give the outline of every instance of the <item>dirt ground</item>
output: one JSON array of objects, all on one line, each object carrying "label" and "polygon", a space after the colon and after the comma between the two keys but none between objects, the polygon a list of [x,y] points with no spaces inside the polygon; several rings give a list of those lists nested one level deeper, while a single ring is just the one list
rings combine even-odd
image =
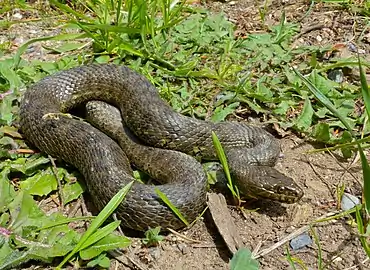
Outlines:
[{"label": "dirt ground", "polygon": [[[335,195],[336,185],[345,184],[347,192],[357,196],[361,196],[361,169],[359,164],[351,167],[350,172],[346,172],[347,162],[342,162],[327,154],[305,154],[314,147],[293,135],[288,138],[282,139],[282,149],[285,157],[276,165],[279,170],[294,178],[305,191],[305,196],[298,204],[290,205],[281,205],[269,202],[256,202],[247,207],[251,210],[259,208],[259,211],[249,212],[244,216],[234,208],[229,208],[230,212],[245,245],[252,250],[268,248],[289,234],[321,216],[336,210],[336,199]],[[189,238],[202,241],[199,243],[193,243],[185,242],[174,236],[168,236],[169,241],[162,242],[161,247],[150,250],[144,250],[139,246],[128,252],[129,256],[143,259],[150,269],[228,269],[229,254],[210,217],[206,215],[204,219],[196,223],[194,227],[183,233]],[[355,230],[343,220],[337,220],[331,223],[325,223],[316,227],[321,246],[324,264],[331,264],[326,269],[369,269],[370,263],[365,263],[363,267],[348,268],[356,265],[365,260],[366,256],[355,234]],[[286,244],[260,259],[262,269],[290,269],[286,257]],[[291,255],[298,257],[311,269],[317,269],[317,263],[318,253],[317,246],[314,244],[297,252],[291,251]]]},{"label": "dirt ground", "polygon": [[[349,193],[360,196],[360,184],[361,176],[359,166],[353,166],[350,173],[344,173],[347,165],[326,154],[305,154],[305,152],[314,148],[296,137],[292,136],[282,140],[282,147],[285,158],[276,166],[279,170],[294,178],[305,191],[305,197],[296,205],[281,205],[269,202],[259,202],[249,205],[250,210],[260,208],[255,212],[248,212],[245,217],[235,210],[230,209],[234,221],[245,245],[254,251],[261,244],[260,249],[268,248],[281,239],[302,226],[331,211],[335,210],[336,205],[335,192],[336,186],[341,183],[345,184]],[[212,220],[206,219],[187,232],[187,236],[202,241],[202,245],[196,244],[187,253],[183,254],[172,244],[167,243],[162,246],[165,253],[171,247],[170,255],[161,257],[156,262],[158,269],[228,269],[227,260],[227,251],[221,240],[212,224]],[[343,221],[336,222],[317,227],[317,234],[320,240],[324,262],[333,261],[328,269],[343,269],[355,265],[366,258],[359,242],[356,238],[352,228]],[[286,244],[264,256],[260,261],[263,269],[288,269],[289,265],[286,260]],[[314,245],[291,254],[298,257],[312,269],[317,269],[317,247]]]},{"label": "dirt ground", "polygon": [[[243,216],[236,208],[228,207],[246,248],[256,251],[268,248],[289,234],[321,216],[337,210],[336,188],[343,183],[348,193],[361,198],[361,165],[357,162],[347,171],[349,162],[342,160],[340,156],[325,154],[305,154],[315,147],[294,135],[288,135],[281,140],[284,157],[277,163],[277,168],[287,175],[295,179],[305,192],[303,199],[295,205],[282,205],[266,201],[250,203],[247,210],[260,209],[256,211],[247,211]],[[228,269],[231,256],[208,213],[190,229],[179,233],[198,242],[185,240],[173,234],[168,235],[158,248],[143,248],[138,238],[124,255],[134,261],[131,267],[125,266],[117,261],[113,261],[111,269],[157,269],[165,270],[196,269],[216,270]],[[370,34],[359,17],[340,8],[330,8],[315,3],[310,12],[303,16],[309,9],[311,1],[270,1],[266,9],[266,24],[272,25],[279,22],[283,11],[285,11],[287,21],[298,22],[301,26],[301,33],[297,38],[297,43],[321,45],[353,42],[358,48],[369,52]],[[327,223],[323,223],[315,227],[321,246],[324,263],[328,269],[370,269],[370,265],[356,235],[356,230],[343,219]],[[226,2],[208,1],[202,4],[214,11],[224,11],[230,20],[238,25],[237,35],[246,35],[251,32],[266,31],[266,27],[261,23],[258,7],[263,6],[264,1],[239,0]],[[260,258],[261,269],[290,269],[286,257],[287,243]],[[291,251],[292,256],[298,257],[310,269],[318,269],[318,247],[313,244],[296,252]],[[22,43],[30,37],[40,36],[40,33],[26,30],[24,35],[12,41]],[[35,45],[28,52],[28,56],[44,60],[44,56]]]}]

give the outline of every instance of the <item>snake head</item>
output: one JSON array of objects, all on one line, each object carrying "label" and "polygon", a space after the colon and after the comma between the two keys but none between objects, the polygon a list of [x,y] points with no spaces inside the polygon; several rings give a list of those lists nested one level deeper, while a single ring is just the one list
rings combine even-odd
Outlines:
[{"label": "snake head", "polygon": [[275,168],[267,166],[250,166],[242,170],[236,172],[232,172],[234,181],[238,188],[241,195],[248,197],[259,198],[265,198],[284,203],[294,203],[300,200],[303,195],[303,190],[296,184],[292,178],[286,176],[275,169]]}]

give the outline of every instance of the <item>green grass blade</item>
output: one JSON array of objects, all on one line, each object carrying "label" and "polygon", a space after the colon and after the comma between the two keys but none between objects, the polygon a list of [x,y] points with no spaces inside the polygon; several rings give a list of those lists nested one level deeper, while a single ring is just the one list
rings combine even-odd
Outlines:
[{"label": "green grass blade", "polygon": [[[327,151],[332,151],[343,148],[351,146],[355,146],[359,144],[366,143],[370,141],[370,136],[367,136],[367,137],[360,139],[357,140],[352,142],[341,144],[336,145],[331,147],[325,147],[327,148],[309,150],[305,153],[309,153],[309,154],[313,153],[317,153]],[[363,149],[366,148],[370,147],[370,146],[364,144]]]},{"label": "green grass blade", "polygon": [[[355,134],[345,119],[336,109],[330,100],[317,89],[314,85],[295,69],[293,70],[297,75],[305,84],[314,96],[328,109],[336,116],[337,116],[350,133],[351,133],[354,138]],[[369,214],[370,210],[370,167],[367,160],[360,143],[356,140],[361,160],[362,168],[363,172],[364,184],[363,196],[365,201],[365,207],[367,215]],[[366,110],[369,116],[370,108],[370,97],[366,80],[366,78],[362,70],[360,59],[358,59],[358,63],[360,70],[362,94],[365,102]],[[362,219],[359,208],[356,206],[356,220],[358,225],[358,229],[360,234],[364,234],[366,225],[364,225]],[[360,236],[360,240],[364,249],[368,256],[370,256],[370,248],[366,238]]]},{"label": "green grass blade", "polygon": [[217,155],[225,173],[226,177],[228,181],[228,187],[235,198],[237,198],[240,203],[240,197],[238,191],[236,190],[231,178],[230,172],[227,161],[227,158],[220,142],[216,134],[212,131],[212,138],[214,146],[216,150]]},{"label": "green grass blade", "polygon": [[292,269],[293,270],[297,270],[297,267],[296,269],[294,261],[291,255],[289,250],[289,246],[287,244],[286,249],[286,258]]},{"label": "green grass blade", "polygon": [[122,14],[121,10],[122,4],[122,0],[118,0],[117,2],[116,9],[117,10],[116,15],[116,23],[119,24],[121,23]]},{"label": "green grass blade", "polygon": [[[343,115],[337,110],[332,102],[323,94],[321,92],[313,83],[302,75],[297,69],[293,68],[293,69],[296,74],[304,83],[310,91],[316,98],[319,101],[337,117],[343,124],[350,133],[355,137],[352,130],[350,126]],[[314,75],[318,73],[314,69],[313,73]]]},{"label": "green grass blade", "polygon": [[360,143],[358,146],[360,155],[363,173],[364,185],[363,195],[365,203],[365,208],[368,216],[370,212],[370,167],[368,163],[367,159],[363,151],[361,145],[360,147]]},{"label": "green grass blade", "polygon": [[91,224],[80,240],[75,247],[63,260],[58,266],[56,269],[61,269],[66,262],[75,254],[77,253],[89,238],[103,223],[114,211],[120,204],[128,193],[134,182],[135,181],[132,181],[120,190],[109,202],[94,220],[93,220]]},{"label": "green grass blade", "polygon": [[360,70],[360,74],[361,86],[362,94],[364,101],[368,118],[368,122],[370,118],[370,95],[368,86],[365,74],[364,73],[361,62],[359,56],[358,59],[358,65]]},{"label": "green grass blade", "polygon": [[[358,67],[358,61],[354,60],[346,60],[348,59],[342,60],[341,59],[336,62],[335,63],[326,65],[321,68],[320,68],[317,70],[319,73],[328,71],[329,70],[346,67]],[[370,63],[368,62],[361,63],[367,67],[370,67]]]},{"label": "green grass blade", "polygon": [[[326,222],[334,220],[337,220],[344,217],[348,217],[351,213],[352,214],[356,212],[356,207],[354,207],[350,209],[345,211],[342,211],[334,215],[328,216],[330,217],[322,218],[318,219],[310,223],[313,224],[319,223]],[[362,207],[362,205],[358,205],[359,209],[363,208]]]},{"label": "green grass blade", "polygon": [[72,14],[73,15],[77,18],[82,19],[89,22],[93,23],[93,20],[89,17],[76,11],[68,6],[68,5],[60,3],[60,1],[54,0],[50,0],[50,3],[54,5],[60,9],[63,12],[68,15]]},{"label": "green grass blade", "polygon": [[192,227],[204,214],[208,209],[208,206],[206,206],[203,211],[199,214],[197,218],[193,221],[191,223],[189,226],[190,227]]},{"label": "green grass blade", "polygon": [[167,196],[157,188],[155,188],[155,191],[157,194],[161,199],[175,214],[186,226],[189,226],[189,222],[186,219],[173,203],[169,200]]},{"label": "green grass blade", "polygon": [[51,223],[52,224],[43,225],[45,226],[35,229],[36,232],[48,229],[62,225],[67,224],[78,221],[83,221],[90,220],[96,218],[95,216],[83,216],[81,217],[67,218],[64,220],[59,221]]},{"label": "green grass blade", "polygon": [[[328,109],[336,116],[337,116],[349,132],[350,132],[354,138],[356,136],[350,126],[342,114],[338,111],[330,100],[317,89],[315,85],[312,84],[312,82],[305,78],[298,70],[294,69],[294,71],[298,76],[305,84],[314,96]],[[360,155],[363,172],[364,184],[364,188],[365,208],[368,214],[370,211],[370,168],[359,141],[355,141],[356,145],[357,144]],[[362,91],[364,95],[364,100],[367,104],[366,108],[367,112],[370,112],[370,97],[366,80],[364,73],[362,71],[361,75]],[[359,60],[359,66],[361,71],[361,64]]]},{"label": "green grass blade", "polygon": [[95,243],[114,231],[120,224],[121,222],[118,220],[117,220],[99,229],[88,238],[80,248],[79,251],[84,249]]},{"label": "green grass blade", "polygon": [[230,261],[230,270],[257,270],[261,267],[260,266],[259,262],[255,259],[254,260],[252,252],[248,249],[244,247],[241,247],[233,256],[231,260]]},{"label": "green grass blade", "polygon": [[140,33],[140,30],[135,28],[122,26],[118,26],[106,24],[96,24],[98,23],[91,24],[87,23],[79,22],[79,25],[85,27],[82,29],[87,29],[90,31],[102,30],[102,31],[118,33],[135,34]]},{"label": "green grass blade", "polygon": [[[361,144],[358,144],[360,155],[362,165],[364,184],[363,196],[364,194],[365,208],[368,216],[370,212],[370,167],[366,157],[360,145]],[[358,59],[358,63],[360,71],[361,88],[362,94],[364,101],[368,118],[368,122],[369,122],[370,116],[370,95],[368,86],[367,82],[361,63],[359,56]]]},{"label": "green grass blade", "polygon": [[21,55],[26,51],[29,45],[34,43],[36,42],[52,40],[60,41],[63,40],[74,40],[87,37],[86,36],[86,35],[80,33],[76,34],[70,33],[72,34],[64,34],[44,37],[31,39],[21,45],[14,56],[14,66],[13,64],[14,69],[17,69],[20,62]]},{"label": "green grass blade", "polygon": [[367,238],[365,234],[365,225],[364,225],[360,209],[362,208],[358,206],[355,207],[356,213],[356,218],[357,228],[359,232],[359,238],[363,248],[365,251],[368,257],[370,258],[370,247],[367,241]]},{"label": "green grass blade", "polygon": [[317,234],[316,230],[314,229],[312,225],[310,225],[310,229],[312,236],[313,234],[314,241],[316,245],[318,250],[317,249],[318,255],[318,269],[320,270],[324,269],[323,267],[322,250],[318,235]]}]

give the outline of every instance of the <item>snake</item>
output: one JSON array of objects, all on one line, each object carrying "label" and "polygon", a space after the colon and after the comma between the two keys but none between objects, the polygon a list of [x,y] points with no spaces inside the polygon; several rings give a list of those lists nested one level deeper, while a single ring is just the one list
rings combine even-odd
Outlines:
[{"label": "snake", "polygon": [[[303,191],[293,179],[280,172],[274,167],[281,153],[279,140],[263,128],[236,121],[213,122],[184,115],[174,109],[162,99],[156,87],[142,74],[124,65],[92,63],[72,68],[52,74],[27,87],[21,100],[19,114],[20,129],[26,140],[41,151],[74,166],[83,176],[91,199],[98,210],[103,209],[113,196],[128,183],[135,181],[122,202],[115,211],[116,217],[121,220],[124,227],[142,231],[159,226],[163,228],[179,229],[185,227],[184,223],[159,194],[158,190],[162,192],[173,206],[179,211],[188,222],[195,220],[206,206],[208,187],[207,178],[200,161],[205,160],[218,160],[211,133],[216,135],[224,150],[233,183],[243,196],[277,201],[283,203],[296,203],[303,195]],[[72,114],[75,109],[83,106],[90,107],[91,115],[107,116],[98,124]],[[143,171],[156,181],[154,185],[136,181],[133,175],[133,167]],[[106,107],[111,107],[116,110],[114,118],[104,112]]]}]

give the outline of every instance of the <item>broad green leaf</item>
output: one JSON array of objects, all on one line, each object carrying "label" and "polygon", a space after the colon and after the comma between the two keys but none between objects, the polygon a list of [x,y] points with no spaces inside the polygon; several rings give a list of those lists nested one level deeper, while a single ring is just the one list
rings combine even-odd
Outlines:
[{"label": "broad green leaf", "polygon": [[14,138],[21,139],[22,137],[23,136],[19,133],[18,129],[12,126],[4,126],[0,127],[0,134],[3,133],[10,136]]},{"label": "broad green leaf", "polygon": [[52,74],[58,71],[58,65],[57,67],[56,63],[50,62],[40,62],[42,63],[38,63],[37,66],[48,74]]},{"label": "broad green leaf", "polygon": [[160,235],[159,235],[161,227],[159,226],[157,226],[157,227],[149,229],[145,232],[145,238],[141,240],[147,246],[158,245],[158,243],[162,241],[164,238],[164,236]]},{"label": "broad green leaf", "polygon": [[0,104],[0,122],[1,126],[3,124],[10,126],[12,124],[13,120],[13,115],[14,117],[13,110],[13,103],[16,98],[14,95],[6,95],[2,100],[2,101]]},{"label": "broad green leaf", "polygon": [[330,127],[340,127],[342,129],[347,129],[347,127],[350,127],[352,132],[355,130],[355,126],[356,124],[355,120],[347,117],[344,117],[345,121],[346,121],[346,125],[341,121],[340,120],[332,121],[329,122]]},{"label": "broad green leaf", "polygon": [[78,181],[74,183],[68,183],[63,186],[62,190],[64,198],[64,203],[66,204],[78,198],[84,192],[85,188],[85,186],[80,182]]},{"label": "broad green leaf", "polygon": [[9,209],[12,221],[11,230],[15,233],[20,233],[22,230],[22,226],[34,226],[38,227],[42,225],[42,218],[44,217],[44,213],[40,210],[30,194],[22,191],[19,191],[17,195],[14,199],[9,205]]},{"label": "broad green leaf", "polygon": [[290,103],[293,103],[287,100],[284,100],[279,103],[281,104],[278,104],[274,110],[274,113],[277,114],[282,115],[286,115],[287,111],[288,111],[292,104]]},{"label": "broad green leaf", "polygon": [[[294,71],[303,82],[306,86],[319,102],[334,114],[341,121],[348,131],[352,133],[352,129],[346,120],[346,119],[335,107],[330,99],[321,92],[319,88],[318,88],[309,80],[300,73],[297,69],[293,68]],[[314,78],[316,78],[317,71],[315,69],[312,73]]]},{"label": "broad green leaf", "polygon": [[322,108],[318,108],[315,112],[315,115],[320,118],[326,118],[328,113],[329,113],[329,110],[327,108],[323,107],[320,107]]},{"label": "broad green leaf", "polygon": [[306,98],[303,109],[301,113],[296,122],[297,127],[301,130],[306,131],[311,127],[312,122],[313,110],[310,99],[307,96]]},{"label": "broad green leaf", "polygon": [[[25,165],[27,161],[27,158],[19,158],[13,161],[8,160],[8,165],[12,172],[20,172],[24,174],[25,174]],[[3,164],[0,164],[0,168],[2,165]],[[4,163],[7,161],[3,162]]]},{"label": "broad green leaf", "polygon": [[108,257],[107,258],[105,254],[101,254],[96,258],[88,262],[87,266],[90,267],[100,266],[100,267],[109,269],[110,265],[110,261]]},{"label": "broad green leaf", "polygon": [[271,101],[273,94],[269,88],[265,86],[266,77],[263,76],[263,77],[259,79],[256,85],[257,87],[256,91],[253,96],[262,101]]},{"label": "broad green leaf", "polygon": [[35,171],[35,169],[42,165],[50,163],[50,159],[46,157],[42,156],[34,155],[32,157],[27,159],[25,165],[24,163],[24,168],[23,173],[27,175],[29,175]]},{"label": "broad green leaf", "polygon": [[246,98],[245,98],[238,96],[238,98],[241,102],[245,102],[248,106],[249,107],[254,111],[257,113],[266,113],[267,111],[267,110],[263,108],[263,107],[252,101]]},{"label": "broad green leaf", "polygon": [[[52,191],[56,190],[57,188],[57,180],[51,168],[46,169],[48,170],[42,171],[40,172],[31,177],[27,178],[27,180],[21,182],[20,184],[20,188],[25,191],[32,195],[36,195],[41,196],[47,195]],[[59,170],[58,173],[58,177],[61,177],[61,174]]]},{"label": "broad green leaf", "polygon": [[350,100],[346,99],[339,99],[337,100],[333,100],[334,105],[336,106],[341,113],[341,114],[345,116],[349,116],[355,109],[355,100],[353,99]]},{"label": "broad green leaf", "polygon": [[245,248],[240,248],[234,255],[230,262],[230,270],[258,270],[259,268],[259,262],[256,260],[252,258],[252,254],[250,250]]},{"label": "broad green leaf", "polygon": [[[344,144],[352,142],[353,139],[351,133],[345,130],[342,134],[341,138],[337,141],[339,142],[337,143]],[[345,146],[345,145],[340,148],[340,149],[342,153],[344,158],[350,158],[352,155],[353,151],[355,151],[354,147],[352,146]]]},{"label": "broad green leaf", "polygon": [[214,122],[219,122],[224,121],[226,117],[234,112],[239,105],[239,102],[235,102],[235,103],[230,104],[225,107],[220,106],[216,108],[211,118],[211,121]]},{"label": "broad green leaf", "polygon": [[10,90],[19,89],[23,84],[20,77],[17,74],[15,70],[15,69],[12,68],[13,63],[12,62],[8,62],[6,65],[3,61],[0,65],[0,75],[8,81],[10,85]]},{"label": "broad green leaf", "polygon": [[73,255],[77,253],[84,244],[89,238],[103,223],[115,210],[121,203],[127,194],[134,183],[134,181],[132,181],[120,190],[118,192],[108,203],[99,214],[92,222],[89,227],[73,250],[68,254],[58,266],[57,269],[60,269]]},{"label": "broad green leaf", "polygon": [[4,265],[6,257],[11,256],[11,255],[14,251],[15,250],[10,247],[9,247],[8,243],[6,243],[4,238],[2,237],[4,236],[0,236],[1,241],[0,250],[0,265]]},{"label": "broad green leaf", "polygon": [[78,241],[81,236],[67,225],[62,225],[60,226],[54,227],[50,229],[40,231],[39,234],[38,239],[42,239],[44,243],[50,244],[50,249],[45,249],[44,247],[36,245],[33,249],[32,254],[42,257],[44,256],[50,258],[64,256],[71,251]]},{"label": "broad green leaf", "polygon": [[316,125],[314,130],[311,135],[313,137],[317,140],[323,142],[329,142],[331,138],[329,129],[329,125],[326,123],[320,123]]},{"label": "broad green leaf", "polygon": [[95,218],[95,216],[83,216],[71,218],[67,218],[63,216],[58,212],[57,212],[47,217],[49,218],[45,221],[44,220],[43,226],[38,228],[37,231],[40,231],[52,228],[58,226],[68,224],[74,222],[82,221],[91,220]]},{"label": "broad green leaf", "polygon": [[86,249],[88,247],[92,245],[106,236],[111,233],[120,225],[120,221],[116,220],[101,228],[100,228],[87,239],[81,247],[80,250]]},{"label": "broad green leaf", "polygon": [[111,233],[100,240],[93,245],[87,248],[80,251],[79,253],[81,258],[85,260],[88,260],[97,256],[102,253],[102,252],[119,248],[124,248],[128,247],[131,243],[129,239],[124,236],[116,235],[115,233]]},{"label": "broad green leaf", "polygon": [[96,58],[95,59],[96,62],[99,63],[108,63],[110,60],[110,56],[108,55],[102,55]]},{"label": "broad green leaf", "polygon": [[19,265],[31,259],[28,253],[26,252],[21,252],[11,247],[10,247],[8,242],[7,242],[2,245],[1,244],[0,253],[0,264],[1,268],[0,269],[9,269],[10,267]]},{"label": "broad green leaf", "polygon": [[18,145],[13,138],[6,136],[5,136],[0,139],[0,145],[5,146],[9,146],[9,148],[17,149],[18,147]]},{"label": "broad green leaf", "polygon": [[8,167],[10,168],[12,172],[20,172],[26,175],[30,175],[34,173],[35,169],[44,164],[46,164],[51,161],[48,158],[42,157],[36,154],[29,158],[18,158],[15,160],[7,160],[1,163],[0,164],[0,168]]},{"label": "broad green leaf", "polygon": [[320,91],[323,95],[330,96],[331,92],[334,91],[335,88],[338,84],[330,80],[325,78],[317,73],[318,72],[314,72],[310,74],[310,79],[312,83],[316,88],[320,89]]},{"label": "broad green leaf", "polygon": [[[67,226],[69,225],[64,225],[52,228],[41,232],[37,239],[30,239],[31,235],[27,234],[24,235],[28,241],[21,241],[18,239],[13,240],[14,245],[19,249],[27,250],[27,252],[32,258],[49,262],[55,257],[59,257],[65,255],[72,250],[76,243],[78,239],[79,235],[74,231]],[[42,242],[38,242],[40,238]]]},{"label": "broad green leaf", "polygon": [[[2,227],[6,227],[8,222],[10,221],[10,216],[6,211],[4,214],[3,212],[0,216],[0,226]],[[1,210],[0,210],[1,213],[3,211]],[[1,243],[0,245],[1,247]]]},{"label": "broad green leaf", "polygon": [[0,195],[1,193],[0,200],[0,212],[3,212],[8,206],[11,201],[15,198],[16,194],[16,193],[8,178],[8,174],[10,173],[10,168],[4,168],[0,173]]}]

